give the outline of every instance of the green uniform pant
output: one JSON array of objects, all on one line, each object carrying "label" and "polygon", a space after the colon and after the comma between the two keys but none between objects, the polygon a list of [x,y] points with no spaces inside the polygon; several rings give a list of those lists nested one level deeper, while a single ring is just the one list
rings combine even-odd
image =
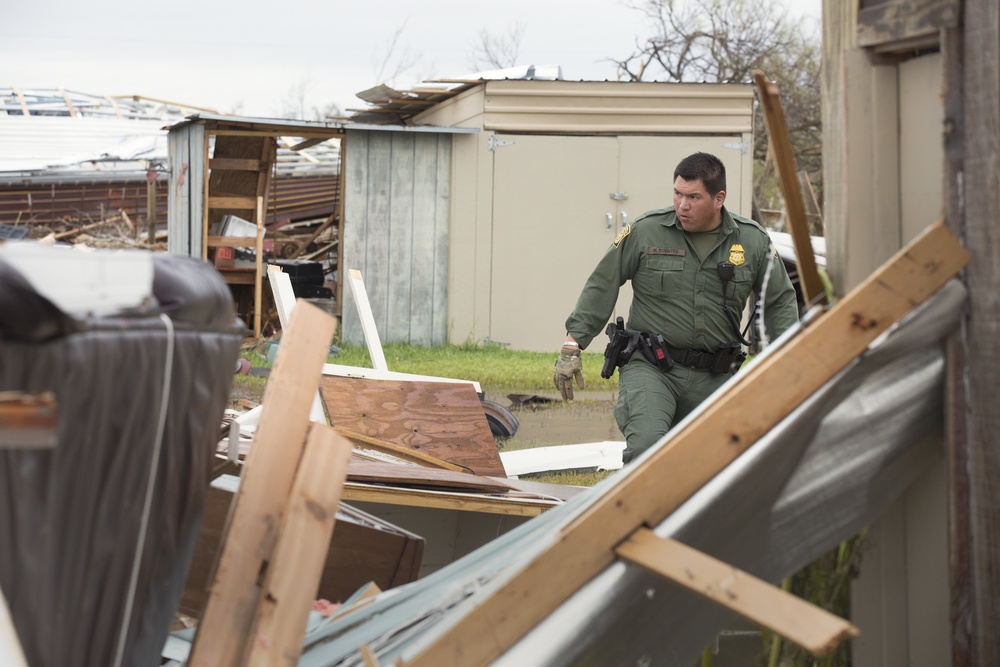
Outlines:
[{"label": "green uniform pant", "polygon": [[619,369],[619,399],[614,411],[616,421],[626,440],[626,447],[623,453],[623,461],[627,464],[661,439],[672,426],[695,409],[700,403],[731,377],[731,373],[714,374],[706,370],[698,370],[676,364],[665,374],[638,354],[634,354],[630,361]]}]

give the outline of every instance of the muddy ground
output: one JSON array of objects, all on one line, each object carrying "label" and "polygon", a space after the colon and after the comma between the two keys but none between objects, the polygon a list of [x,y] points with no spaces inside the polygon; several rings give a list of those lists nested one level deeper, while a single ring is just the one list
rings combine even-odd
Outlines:
[{"label": "muddy ground", "polygon": [[486,390],[486,398],[508,409],[520,422],[514,437],[497,440],[502,450],[511,450],[553,445],[585,443],[624,439],[614,420],[613,410],[617,397],[617,393],[576,391],[573,402],[563,403],[556,392],[535,394],[537,399],[519,405],[510,399],[506,393],[496,393]]}]

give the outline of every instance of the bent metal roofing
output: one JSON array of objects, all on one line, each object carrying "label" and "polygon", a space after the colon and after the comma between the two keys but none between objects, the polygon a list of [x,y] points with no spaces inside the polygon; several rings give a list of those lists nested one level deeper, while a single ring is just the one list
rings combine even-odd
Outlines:
[{"label": "bent metal roofing", "polygon": [[[190,115],[210,111],[187,105],[140,97],[105,97],[55,89],[20,90],[15,88],[0,88],[0,181],[58,182],[67,179],[90,178],[96,180],[145,180],[148,171],[166,169],[168,156],[167,127],[182,121]],[[339,174],[340,162],[339,141],[329,140],[296,150],[290,148],[300,143],[295,136],[279,137],[276,173],[280,175],[310,174]]]}]

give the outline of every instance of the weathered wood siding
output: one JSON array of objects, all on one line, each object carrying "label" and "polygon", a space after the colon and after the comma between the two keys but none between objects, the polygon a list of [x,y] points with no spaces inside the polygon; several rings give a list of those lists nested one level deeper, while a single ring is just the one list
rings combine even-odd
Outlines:
[{"label": "weathered wood siding", "polygon": [[201,225],[204,202],[205,148],[205,127],[200,124],[188,124],[168,132],[168,141],[170,160],[168,203],[168,252],[197,257],[202,256],[202,238]]},{"label": "weathered wood siding", "polygon": [[[380,338],[384,342],[405,342],[420,345],[443,345],[447,340],[448,217],[451,169],[451,135],[427,132],[365,131],[347,131],[345,142],[344,238],[339,267],[341,280],[351,268],[361,272]],[[363,336],[353,297],[349,289],[344,289],[342,336],[345,341],[361,344]]]}]

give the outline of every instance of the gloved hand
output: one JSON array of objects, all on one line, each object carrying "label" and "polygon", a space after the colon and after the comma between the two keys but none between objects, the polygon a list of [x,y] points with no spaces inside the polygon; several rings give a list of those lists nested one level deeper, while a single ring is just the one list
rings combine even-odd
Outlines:
[{"label": "gloved hand", "polygon": [[553,377],[555,386],[560,392],[563,400],[574,400],[573,384],[574,377],[579,388],[584,389],[584,380],[579,347],[569,346],[563,346],[555,365]]}]

